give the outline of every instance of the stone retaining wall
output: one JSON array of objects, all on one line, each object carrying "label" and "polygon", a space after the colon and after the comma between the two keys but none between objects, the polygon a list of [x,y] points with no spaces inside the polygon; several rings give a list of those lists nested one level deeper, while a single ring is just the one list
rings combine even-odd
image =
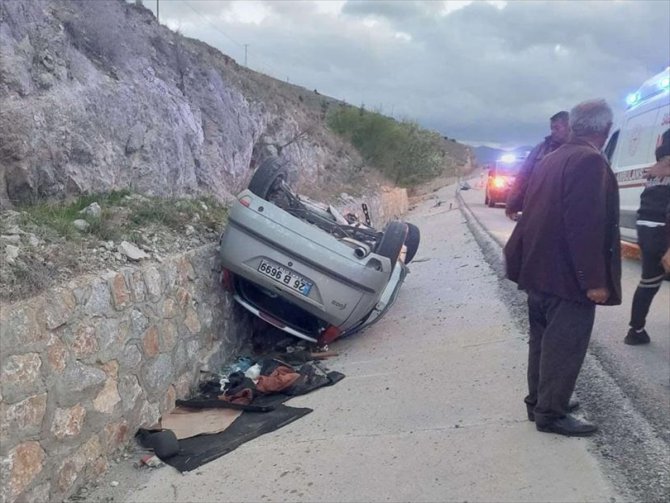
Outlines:
[{"label": "stone retaining wall", "polygon": [[2,308],[0,313],[1,337],[0,455],[2,459],[2,501],[44,501],[61,500],[83,483],[106,471],[108,456],[125,444],[140,426],[153,424],[162,413],[174,406],[175,397],[186,397],[203,368],[217,369],[225,358],[235,355],[249,335],[249,319],[233,306],[232,298],[217,284],[216,246],[210,245],[160,264],[128,268],[94,277],[81,277],[66,286],[52,289],[37,297]]},{"label": "stone retaining wall", "polygon": [[[130,440],[139,427],[154,424],[164,412],[172,408],[175,399],[187,397],[203,370],[217,370],[226,359],[234,358],[250,336],[250,319],[218,283],[217,248],[212,244],[158,264],[136,265],[94,276],[82,276],[64,286],[51,289],[36,297],[0,308],[0,502],[44,502],[64,500],[78,488],[106,471],[109,458]],[[376,197],[367,199],[374,224],[380,228],[389,220],[401,216],[407,209],[407,195],[405,189],[388,189]],[[345,208],[360,213],[360,203],[352,198]]]}]

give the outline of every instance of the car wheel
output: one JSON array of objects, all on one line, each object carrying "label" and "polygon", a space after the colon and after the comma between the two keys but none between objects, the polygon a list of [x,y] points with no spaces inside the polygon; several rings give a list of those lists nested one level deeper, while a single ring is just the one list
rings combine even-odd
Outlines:
[{"label": "car wheel", "polygon": [[268,200],[281,181],[286,181],[288,177],[288,171],[285,166],[281,163],[277,157],[269,157],[262,162],[253,175],[248,185],[249,190],[261,198]]},{"label": "car wheel", "polygon": [[395,265],[399,256],[408,234],[408,226],[406,223],[398,221],[391,221],[388,225],[375,251],[379,255],[389,258],[393,268]]},{"label": "car wheel", "polygon": [[405,264],[409,264],[414,257],[418,249],[420,241],[420,231],[418,227],[410,223],[407,223],[408,230],[406,239],[405,240],[406,251],[405,260]]}]

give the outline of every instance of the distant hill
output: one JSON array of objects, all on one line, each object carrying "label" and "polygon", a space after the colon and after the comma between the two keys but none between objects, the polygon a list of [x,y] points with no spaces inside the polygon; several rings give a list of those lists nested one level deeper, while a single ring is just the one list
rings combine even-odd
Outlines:
[{"label": "distant hill", "polygon": [[534,146],[522,146],[512,150],[507,150],[489,147],[487,146],[479,146],[473,148],[474,153],[477,160],[478,164],[483,165],[492,164],[503,155],[513,153],[519,157],[525,156]]}]

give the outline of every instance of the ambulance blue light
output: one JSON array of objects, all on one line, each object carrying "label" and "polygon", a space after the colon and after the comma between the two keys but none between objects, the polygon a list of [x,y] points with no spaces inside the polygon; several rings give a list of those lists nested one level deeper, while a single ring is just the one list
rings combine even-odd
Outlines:
[{"label": "ambulance blue light", "polygon": [[637,103],[640,99],[640,93],[638,92],[637,92],[629,94],[626,98],[626,102],[628,106],[632,106]]},{"label": "ambulance blue light", "polygon": [[668,89],[670,88],[670,77],[665,77],[660,80],[658,85],[661,90]]}]

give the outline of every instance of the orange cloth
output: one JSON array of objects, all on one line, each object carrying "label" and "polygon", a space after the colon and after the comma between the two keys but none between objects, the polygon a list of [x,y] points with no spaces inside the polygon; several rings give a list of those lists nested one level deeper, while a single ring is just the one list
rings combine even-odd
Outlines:
[{"label": "orange cloth", "polygon": [[269,376],[260,376],[256,384],[256,389],[260,392],[268,394],[281,391],[291,387],[291,386],[302,376],[291,368],[284,366],[280,366],[273,371]]},{"label": "orange cloth", "polygon": [[233,395],[228,395],[224,394],[219,396],[219,400],[220,399],[227,402],[236,404],[249,405],[252,401],[254,397],[253,394],[253,390],[246,388]]}]

